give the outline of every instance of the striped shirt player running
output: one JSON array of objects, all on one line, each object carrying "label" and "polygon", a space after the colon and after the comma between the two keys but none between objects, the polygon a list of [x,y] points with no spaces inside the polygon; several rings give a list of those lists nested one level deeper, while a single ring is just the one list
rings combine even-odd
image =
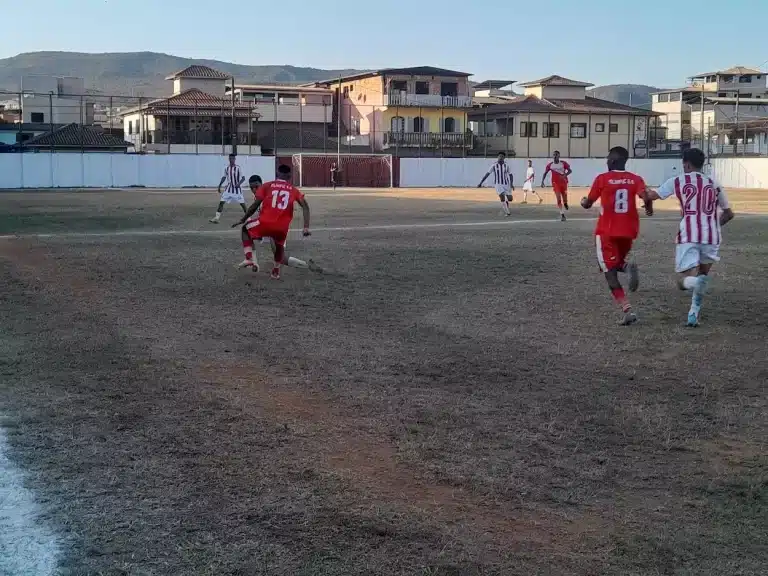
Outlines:
[{"label": "striped shirt player running", "polygon": [[[221,179],[217,190],[220,195],[220,199],[215,216],[209,221],[212,223],[218,223],[221,217],[223,210],[225,204],[235,202],[239,203],[243,211],[246,212],[248,208],[245,202],[241,186],[245,180],[240,168],[235,162],[236,158],[236,154],[229,154],[229,162],[225,169],[224,174]],[[222,193],[222,187],[226,182],[226,187]]]},{"label": "striped shirt player running", "polygon": [[698,326],[702,302],[710,279],[709,274],[713,263],[720,260],[719,251],[722,235],[722,227],[735,217],[729,205],[725,192],[717,182],[702,172],[706,157],[700,149],[690,148],[683,153],[683,166],[684,174],[671,178],[655,191],[650,189],[646,195],[646,201],[669,198],[674,195],[680,204],[681,212],[681,219],[676,239],[676,272],[680,274],[678,287],[692,292],[692,298],[686,324],[691,327]]},{"label": "striped shirt player running", "polygon": [[513,177],[506,162],[506,154],[500,151],[496,162],[491,166],[478,185],[478,188],[482,187],[487,178],[492,174],[494,179],[494,186],[502,205],[505,215],[510,216],[509,202],[513,201],[511,191],[514,191]]}]

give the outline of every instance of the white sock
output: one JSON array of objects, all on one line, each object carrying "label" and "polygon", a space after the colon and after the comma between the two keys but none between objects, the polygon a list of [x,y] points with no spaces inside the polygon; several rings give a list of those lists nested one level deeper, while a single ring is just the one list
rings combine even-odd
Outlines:
[{"label": "white sock", "polygon": [[523,202],[527,202],[527,197],[528,193],[524,191]]},{"label": "white sock", "polygon": [[706,291],[707,286],[709,282],[709,277],[706,275],[700,275],[696,278],[688,277],[694,280],[695,287],[693,289],[690,312],[697,315],[700,313],[703,297]]},{"label": "white sock", "polygon": [[296,258],[294,257],[289,257],[286,264],[291,267],[298,268],[308,268],[308,264],[304,261]]},{"label": "white sock", "polygon": [[693,290],[696,288],[697,282],[697,278],[693,276],[688,276],[684,278],[682,283],[684,288],[687,290]]},{"label": "white sock", "polygon": [[217,211],[215,214],[214,219],[214,220],[218,221],[220,218],[222,214],[222,213]]}]

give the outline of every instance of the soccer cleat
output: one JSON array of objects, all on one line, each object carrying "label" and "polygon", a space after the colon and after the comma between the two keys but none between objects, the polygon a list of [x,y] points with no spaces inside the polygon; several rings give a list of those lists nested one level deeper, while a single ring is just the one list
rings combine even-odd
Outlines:
[{"label": "soccer cleat", "polygon": [[280,268],[276,266],[274,266],[270,274],[271,278],[276,280],[280,279]]},{"label": "soccer cleat", "polygon": [[246,268],[251,268],[253,272],[258,272],[259,268],[257,264],[251,260],[244,260],[236,266],[237,269]]},{"label": "soccer cleat", "polygon": [[213,218],[209,220],[210,223],[217,224],[219,223],[219,220],[215,218]]},{"label": "soccer cleat", "polygon": [[630,291],[634,292],[638,290],[640,281],[639,274],[639,268],[635,262],[630,262],[627,266],[626,270],[629,276],[629,282],[628,286]]},{"label": "soccer cleat", "polygon": [[565,210],[569,210],[569,207],[567,202],[563,202],[563,206]]},{"label": "soccer cleat", "polygon": [[565,222],[567,219],[565,215],[566,214],[561,214],[560,222],[561,220],[561,222]]},{"label": "soccer cleat", "polygon": [[524,200],[520,203],[523,204],[528,204],[527,200]]},{"label": "soccer cleat", "polygon": [[698,316],[699,315],[693,312],[689,312],[687,319],[687,327],[698,327],[699,325]]},{"label": "soccer cleat", "polygon": [[543,198],[539,198],[539,204],[542,204],[543,202]]},{"label": "soccer cleat", "polygon": [[624,315],[620,323],[623,326],[627,326],[636,323],[638,319],[635,313],[631,311],[627,311]]},{"label": "soccer cleat", "polygon": [[322,274],[323,272],[323,268],[316,264],[313,259],[309,259],[308,262],[308,267],[310,271],[315,273]]}]

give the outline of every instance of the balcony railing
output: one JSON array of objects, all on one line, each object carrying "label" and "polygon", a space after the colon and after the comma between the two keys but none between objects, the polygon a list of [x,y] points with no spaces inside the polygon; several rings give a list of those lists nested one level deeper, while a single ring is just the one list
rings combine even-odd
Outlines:
[{"label": "balcony railing", "polygon": [[402,92],[396,93],[385,94],[384,99],[387,106],[433,107],[443,107],[468,108],[472,106],[472,98],[469,96],[450,96],[415,94]]},{"label": "balcony railing", "polygon": [[384,132],[384,148],[393,148],[397,147],[414,148],[448,148],[455,147],[459,148],[463,147],[472,148],[472,134],[466,133],[427,133],[405,132]]}]

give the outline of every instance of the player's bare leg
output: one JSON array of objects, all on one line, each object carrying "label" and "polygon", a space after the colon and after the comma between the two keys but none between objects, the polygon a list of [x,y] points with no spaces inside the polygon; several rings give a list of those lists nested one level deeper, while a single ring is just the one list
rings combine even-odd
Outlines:
[{"label": "player's bare leg", "polygon": [[691,303],[687,319],[687,326],[696,328],[699,324],[699,319],[703,298],[706,293],[710,280],[710,274],[711,264],[699,264],[699,266],[685,272],[679,280],[679,287],[684,290],[688,290],[692,292]]},{"label": "player's bare leg", "polygon": [[563,196],[560,192],[556,191],[555,192],[556,200],[558,208],[560,212],[560,220],[562,221],[566,221],[566,218],[563,205]]},{"label": "player's bare leg", "polygon": [[241,230],[241,237],[245,259],[238,265],[238,268],[251,268],[254,272],[258,272],[259,269],[257,260],[254,256],[254,244],[248,233],[248,232],[244,225]]},{"label": "player's bare leg", "polygon": [[213,218],[208,221],[211,223],[219,223],[223,210],[225,203],[224,201],[220,201],[217,208],[216,212]]},{"label": "player's bare leg", "polygon": [[502,202],[502,207],[503,211],[506,216],[510,216],[511,215],[508,198],[506,195],[501,195],[500,198],[501,204]]},{"label": "player's bare leg", "polygon": [[632,325],[638,320],[627,298],[624,290],[618,277],[618,270],[609,270],[604,274],[614,299],[621,308],[623,315],[620,325]]},{"label": "player's bare leg", "polygon": [[272,246],[274,254],[274,264],[271,273],[271,277],[275,279],[280,279],[280,266],[284,265],[295,268],[306,269],[316,273],[322,273],[323,269],[315,263],[313,259],[306,261],[290,256],[285,250],[284,246],[279,246],[272,239]]},{"label": "player's bare leg", "polygon": [[244,213],[246,213],[247,212],[248,206],[244,203],[240,203],[240,205]]}]

